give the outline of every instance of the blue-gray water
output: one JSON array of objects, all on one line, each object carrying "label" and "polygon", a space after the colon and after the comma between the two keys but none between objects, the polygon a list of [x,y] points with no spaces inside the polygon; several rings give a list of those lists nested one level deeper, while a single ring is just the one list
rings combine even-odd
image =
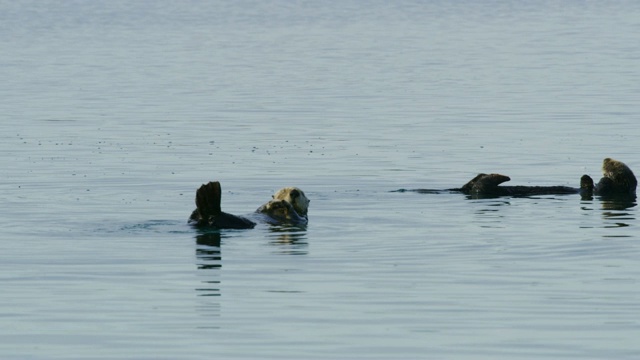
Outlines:
[{"label": "blue-gray water", "polygon": [[[509,174],[512,184],[575,186],[584,172],[598,179],[602,158],[611,156],[640,172],[640,42],[640,3],[633,1],[470,1],[232,1],[144,1],[0,1],[0,163],[3,169],[0,184],[0,359],[208,359],[213,358],[362,359],[636,359],[640,357],[640,249],[636,203],[614,204],[599,199],[581,200],[578,195],[470,200],[459,194],[423,194],[390,192],[400,188],[446,188],[460,186],[480,171]],[[221,180],[223,210],[237,214],[250,213],[282,186],[300,186],[311,200],[307,229],[288,229],[261,224],[254,230],[200,233],[186,225],[200,183]]]}]

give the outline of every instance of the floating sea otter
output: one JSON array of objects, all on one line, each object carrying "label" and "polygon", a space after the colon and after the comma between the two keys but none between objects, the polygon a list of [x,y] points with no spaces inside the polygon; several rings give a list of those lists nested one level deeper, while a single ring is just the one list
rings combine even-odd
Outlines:
[{"label": "floating sea otter", "polygon": [[596,195],[607,196],[635,196],[637,181],[633,173],[624,163],[607,157],[603,162],[603,177],[595,186],[591,177],[587,175],[582,176],[579,188],[563,186],[498,186],[511,179],[507,176],[499,174],[479,174],[460,188],[441,190],[421,189],[407,190],[401,188],[398,192],[411,191],[423,193],[460,192],[474,197],[491,197],[506,196],[521,197],[525,196],[579,194],[586,198]]},{"label": "floating sea otter", "polygon": [[259,207],[254,213],[245,217],[222,212],[220,204],[221,200],[221,187],[218,181],[204,184],[196,191],[196,208],[192,213],[189,219],[190,224],[201,227],[211,227],[219,229],[251,229],[257,224],[253,220],[276,224],[307,224],[307,213],[309,201],[303,191],[298,188],[292,187],[283,188],[275,193],[272,200]]},{"label": "floating sea otter", "polygon": [[602,168],[603,176],[595,186],[592,179],[587,175],[583,175],[581,179],[581,188],[583,187],[592,189],[593,194],[604,196],[635,196],[636,194],[637,180],[631,169],[622,162],[609,158],[604,158]]}]

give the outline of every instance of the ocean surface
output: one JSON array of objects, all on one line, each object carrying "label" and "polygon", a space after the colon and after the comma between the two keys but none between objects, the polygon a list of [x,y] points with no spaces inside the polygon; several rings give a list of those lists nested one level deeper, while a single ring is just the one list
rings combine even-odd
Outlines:
[{"label": "ocean surface", "polygon": [[[640,173],[640,1],[280,1],[147,1],[0,1],[0,284],[0,359],[640,359],[640,223],[636,201],[583,200],[577,195],[474,199],[456,193],[422,194],[393,190],[459,187],[480,172],[496,172],[511,176],[510,185],[577,185],[582,174],[600,178],[602,159],[612,156]],[[253,212],[279,188],[298,185],[311,200],[308,226],[300,228],[262,224],[251,230],[202,231],[187,225],[197,187],[213,179],[222,182],[222,210],[239,215]]]}]

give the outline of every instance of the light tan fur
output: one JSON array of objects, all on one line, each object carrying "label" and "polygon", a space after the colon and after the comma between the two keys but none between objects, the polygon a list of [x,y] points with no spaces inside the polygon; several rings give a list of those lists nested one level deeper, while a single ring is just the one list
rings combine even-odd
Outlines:
[{"label": "light tan fur", "polygon": [[279,190],[273,195],[273,200],[282,200],[286,201],[291,204],[297,213],[301,216],[306,217],[310,200],[306,196],[302,190],[296,187],[286,187]]}]

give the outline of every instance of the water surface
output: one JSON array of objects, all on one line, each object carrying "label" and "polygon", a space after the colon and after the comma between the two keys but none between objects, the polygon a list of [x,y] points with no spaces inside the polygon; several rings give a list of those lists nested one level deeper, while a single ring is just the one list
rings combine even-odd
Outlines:
[{"label": "water surface", "polygon": [[[582,173],[598,178],[603,157],[614,157],[640,172],[637,146],[640,84],[639,5],[634,2],[416,2],[274,2],[71,1],[0,1],[0,66],[4,75],[0,88],[0,161],[2,165],[0,239],[0,356],[9,359],[130,359],[271,358],[634,359],[640,357],[640,311],[637,202],[617,203],[601,199],[583,200],[577,195],[471,200],[460,194],[392,193],[398,188],[456,188],[480,172],[499,172],[510,176],[512,185],[577,185]],[[221,180],[223,210],[240,215],[252,212],[282,186],[300,186],[311,200],[308,227],[290,228],[261,224],[249,231],[197,231],[186,224],[198,185],[211,180]]]}]

